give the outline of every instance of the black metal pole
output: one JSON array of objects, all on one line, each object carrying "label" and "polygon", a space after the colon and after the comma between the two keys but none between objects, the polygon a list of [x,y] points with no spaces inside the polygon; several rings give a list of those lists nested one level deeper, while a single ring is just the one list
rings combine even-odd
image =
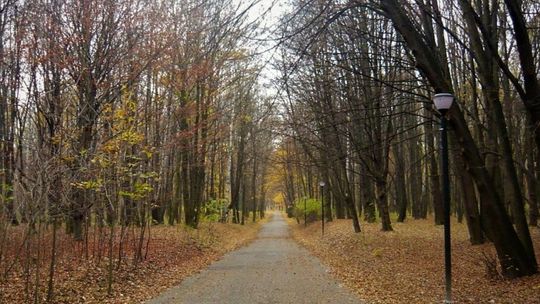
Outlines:
[{"label": "black metal pole", "polygon": [[452,275],[451,266],[451,243],[450,220],[450,190],[449,169],[448,150],[447,127],[447,119],[443,113],[441,120],[441,137],[442,159],[443,189],[444,224],[444,242],[445,264],[445,303],[451,303],[451,297]]},{"label": "black metal pole", "polygon": [[322,235],[324,235],[324,186],[322,186],[320,187],[321,195],[321,211],[322,219],[321,217],[322,231]]},{"label": "black metal pole", "polygon": [[306,197],[302,198],[304,199],[304,219],[305,227],[307,227],[307,210]]}]

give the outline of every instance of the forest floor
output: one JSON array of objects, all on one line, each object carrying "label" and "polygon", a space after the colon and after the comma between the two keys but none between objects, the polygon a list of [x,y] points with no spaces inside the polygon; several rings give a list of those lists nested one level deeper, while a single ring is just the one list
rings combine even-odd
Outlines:
[{"label": "forest floor", "polygon": [[[257,223],[249,223],[243,226],[234,224],[204,223],[196,230],[179,225],[174,227],[166,226],[156,226],[151,229],[151,237],[148,247],[146,259],[136,264],[132,262],[132,247],[126,241],[124,262],[118,268],[116,257],[113,275],[112,295],[107,295],[108,261],[104,256],[99,261],[91,255],[88,259],[84,257],[82,246],[77,246],[68,241],[69,237],[61,233],[55,281],[55,292],[54,303],[138,303],[156,296],[168,288],[177,284],[190,275],[199,271],[228,252],[243,246],[255,238],[264,220]],[[30,292],[25,292],[28,281],[22,268],[16,265],[7,280],[0,281],[0,303],[32,303],[36,294],[34,288],[35,284],[30,283]],[[45,261],[39,269],[40,287],[37,295],[40,303],[45,301],[46,293],[46,282],[48,259],[41,257]],[[30,282],[35,280],[35,271],[31,269]],[[48,244],[47,239],[42,244]]]},{"label": "forest floor", "polygon": [[[330,268],[331,272],[368,303],[416,303],[442,303],[444,294],[443,226],[433,226],[433,219],[421,220],[408,220],[404,223],[393,223],[393,232],[382,232],[378,223],[362,223],[362,233],[354,234],[351,220],[335,220],[325,226],[325,235],[321,237],[321,222],[309,224],[307,228],[290,218],[289,223],[293,228],[293,238],[317,256]],[[495,251],[492,244],[470,246],[466,225],[455,222],[452,227],[453,299],[455,303],[540,303],[540,274],[513,280],[505,279],[490,271],[492,263],[496,261]],[[532,228],[531,232],[538,259],[540,262],[540,228]]]}]

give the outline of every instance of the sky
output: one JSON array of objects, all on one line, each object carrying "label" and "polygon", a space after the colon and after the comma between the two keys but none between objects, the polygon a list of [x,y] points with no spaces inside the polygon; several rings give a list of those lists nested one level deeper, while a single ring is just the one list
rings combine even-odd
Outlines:
[{"label": "sky", "polygon": [[[272,60],[276,50],[277,40],[276,42],[274,33],[277,27],[280,18],[282,14],[288,10],[288,0],[254,0],[256,3],[253,8],[249,10],[248,17],[249,22],[254,21],[259,21],[261,26],[265,30],[258,33],[253,41],[252,46],[254,52],[260,55],[259,63],[264,65],[259,80],[259,82],[265,95],[272,95],[276,93],[276,89],[271,86],[271,80],[279,74],[272,66]],[[254,1],[247,1],[246,4],[247,6]]]}]

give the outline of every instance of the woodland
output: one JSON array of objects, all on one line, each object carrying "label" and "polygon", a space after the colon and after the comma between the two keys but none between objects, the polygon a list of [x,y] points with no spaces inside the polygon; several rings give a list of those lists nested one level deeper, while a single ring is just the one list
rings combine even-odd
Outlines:
[{"label": "woodland", "polygon": [[[497,254],[491,270],[509,283],[524,277],[538,277],[538,243],[540,184],[540,5],[537,0],[276,0],[272,1],[252,0],[0,0],[0,302],[54,303],[103,302],[131,303],[117,297],[134,291],[120,286],[128,273],[138,273],[142,281],[154,262],[165,268],[172,266],[155,261],[201,255],[206,263],[214,256],[248,241],[269,208],[280,207],[299,222],[309,222],[322,221],[346,220],[352,233],[362,233],[365,225],[379,225],[381,238],[418,221],[437,227],[444,223],[440,158],[439,114],[432,105],[434,93],[452,93],[456,98],[449,114],[451,219],[464,224],[468,246],[489,246]],[[84,279],[66,287],[72,275],[89,273],[101,285],[89,295],[84,294]],[[69,287],[78,290],[74,299],[64,297]]]}]

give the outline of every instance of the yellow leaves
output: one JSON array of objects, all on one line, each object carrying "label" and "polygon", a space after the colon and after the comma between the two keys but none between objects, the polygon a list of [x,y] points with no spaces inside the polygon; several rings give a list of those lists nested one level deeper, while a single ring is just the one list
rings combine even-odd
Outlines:
[{"label": "yellow leaves", "polygon": [[142,149],[142,153],[146,156],[147,159],[151,159],[155,151],[155,147],[146,147]]},{"label": "yellow leaves", "polygon": [[243,60],[248,57],[247,56],[246,51],[241,49],[236,49],[238,50],[233,50],[228,52],[227,56],[229,60]]},{"label": "yellow leaves", "polygon": [[151,171],[153,172],[140,173],[138,176],[141,178],[147,179],[151,179],[158,180],[159,178],[159,176],[157,172],[155,172]]},{"label": "yellow leaves", "polygon": [[125,86],[122,90],[121,105],[115,109],[110,103],[104,106],[102,115],[110,128],[112,135],[108,140],[101,145],[101,152],[111,155],[119,154],[125,146],[140,144],[145,140],[144,135],[136,128],[140,125],[137,122],[137,103],[132,99],[132,95]]},{"label": "yellow leaves", "polygon": [[92,180],[79,182],[71,183],[72,186],[80,189],[89,190],[100,191],[100,189],[103,185],[103,180],[101,179],[95,179],[97,180]]},{"label": "yellow leaves", "polygon": [[[131,93],[124,87],[122,91],[121,104],[116,107],[110,103],[103,107],[104,134],[104,141],[100,142],[97,149],[93,154],[88,167],[84,168],[88,176],[92,175],[102,177],[96,180],[86,180],[72,185],[82,189],[98,191],[103,188],[110,189],[109,185],[117,183],[128,185],[119,190],[115,190],[121,196],[137,200],[141,200],[154,190],[152,184],[158,181],[158,173],[141,171],[141,163],[151,158],[155,151],[155,147],[141,145],[145,140],[145,136],[139,129],[137,110],[137,104],[131,97]],[[88,151],[82,151],[81,155],[87,155]]]},{"label": "yellow leaves", "polygon": [[119,122],[126,124],[132,124],[135,120],[136,117],[134,115],[137,109],[137,107],[136,103],[130,100],[125,100],[121,108],[117,109],[114,111],[112,116],[114,120],[114,121]]},{"label": "yellow leaves", "polygon": [[91,161],[92,164],[96,164],[100,167],[98,168],[104,169],[110,167],[112,163],[110,159],[108,158],[106,154],[99,154],[95,156]]},{"label": "yellow leaves", "polygon": [[70,164],[68,163],[72,163],[75,159],[76,158],[72,155],[63,155],[61,158],[63,162]]},{"label": "yellow leaves", "polygon": [[113,112],[112,104],[108,103],[108,104],[103,105],[102,110],[102,115],[104,118],[108,118]]},{"label": "yellow leaves", "polygon": [[61,142],[61,135],[59,134],[54,135],[51,139],[51,143],[54,145],[59,145]]},{"label": "yellow leaves", "polygon": [[278,158],[285,158],[287,155],[287,151],[282,147],[278,147],[280,148],[276,149],[275,153],[275,157]]},{"label": "yellow leaves", "polygon": [[5,183],[1,183],[0,185],[2,190],[0,194],[0,205],[10,202],[14,200],[14,196],[12,195],[6,195],[9,193],[13,193],[13,186]]},{"label": "yellow leaves", "polygon": [[375,257],[380,258],[382,256],[383,250],[382,248],[376,248],[372,250],[372,255]]},{"label": "yellow leaves", "polygon": [[272,199],[272,201],[276,204],[280,205],[284,203],[284,197],[282,192],[277,192]]},{"label": "yellow leaves", "polygon": [[243,122],[248,123],[252,122],[253,119],[251,115],[247,114],[242,117]]},{"label": "yellow leaves", "polygon": [[125,131],[120,133],[119,140],[128,143],[128,144],[133,145],[140,143],[144,140],[144,135],[138,132],[131,130],[127,130]]},{"label": "yellow leaves", "polygon": [[117,141],[112,141],[112,140],[107,142],[102,146],[101,150],[106,153],[109,154],[114,154],[118,152],[119,152],[120,148],[119,142]]},{"label": "yellow leaves", "polygon": [[88,151],[87,149],[83,149],[79,151],[79,155],[83,158],[84,158],[88,155]]},{"label": "yellow leaves", "polygon": [[144,183],[136,182],[133,187],[133,191],[119,191],[120,196],[128,197],[132,199],[141,199],[153,191],[153,187],[149,184],[148,183]]}]

